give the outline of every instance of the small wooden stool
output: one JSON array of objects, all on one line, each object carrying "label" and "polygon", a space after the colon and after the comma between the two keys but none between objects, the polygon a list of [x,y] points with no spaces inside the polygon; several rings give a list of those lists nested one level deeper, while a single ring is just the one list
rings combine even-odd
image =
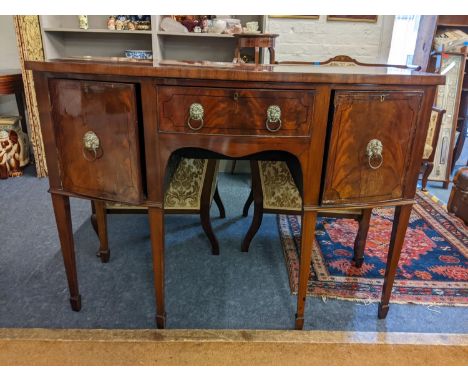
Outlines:
[{"label": "small wooden stool", "polygon": [[255,64],[260,64],[259,52],[260,48],[268,48],[270,55],[270,64],[275,64],[275,39],[280,35],[276,34],[246,33],[241,34],[237,34],[233,35],[237,38],[237,45],[235,53],[235,57],[239,63],[241,59],[240,52],[241,48],[255,48]]},{"label": "small wooden stool", "polygon": [[24,100],[24,90],[21,71],[19,70],[2,69],[0,72],[0,95],[7,95],[14,94],[16,98],[16,101],[19,114],[21,118],[21,124],[23,132],[27,134],[26,116],[26,112]]}]

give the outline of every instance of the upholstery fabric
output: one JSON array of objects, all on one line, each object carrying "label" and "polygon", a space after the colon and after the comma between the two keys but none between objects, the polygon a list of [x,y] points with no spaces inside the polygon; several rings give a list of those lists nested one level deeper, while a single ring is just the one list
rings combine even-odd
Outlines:
[{"label": "upholstery fabric", "polygon": [[436,111],[432,111],[429,126],[427,135],[425,145],[423,156],[423,159],[428,159],[434,149],[432,146],[436,125],[438,114]]},{"label": "upholstery fabric", "polygon": [[294,211],[300,211],[302,208],[302,199],[299,192],[294,182],[291,174],[286,162],[278,161],[259,161],[259,168],[263,197],[263,205],[265,209],[278,209]]},{"label": "upholstery fabric", "polygon": [[182,158],[170,182],[164,198],[164,209],[181,209],[196,210],[200,209],[200,203],[203,186],[208,160],[204,159],[196,159]]},{"label": "upholstery fabric", "polygon": [[428,159],[430,156],[433,150],[433,149],[432,145],[425,143],[423,155],[423,160]]},{"label": "upholstery fabric", "polygon": [[[164,206],[164,210],[199,210],[201,206],[201,197],[207,168],[208,160],[204,159],[197,159],[181,158],[177,166],[170,179],[169,184],[165,193]],[[105,208],[112,209],[142,209],[146,207],[133,206],[112,202],[107,202]],[[218,160],[217,162],[215,174],[212,185],[211,196],[212,198],[217,184],[217,178]]]}]

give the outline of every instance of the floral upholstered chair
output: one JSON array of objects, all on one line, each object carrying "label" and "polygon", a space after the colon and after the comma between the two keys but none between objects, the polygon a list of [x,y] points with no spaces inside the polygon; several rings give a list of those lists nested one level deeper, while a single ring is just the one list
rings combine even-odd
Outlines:
[{"label": "floral upholstered chair", "polygon": [[[212,159],[196,159],[181,157],[176,160],[176,164],[169,167],[169,173],[164,200],[164,208],[165,214],[200,214],[202,228],[210,241],[213,255],[219,255],[219,244],[211,226],[210,215],[210,209],[213,199],[217,205],[221,218],[225,218],[225,210],[218,191],[217,180],[219,161]],[[99,254],[102,262],[108,262],[110,254],[107,231],[107,214],[124,213],[147,213],[147,207],[133,206],[111,202],[106,202],[95,200],[91,203],[93,212],[91,219],[92,225],[100,240]]]},{"label": "floral upholstered chair", "polygon": [[422,162],[422,166],[424,170],[422,178],[422,190],[426,192],[426,187],[428,178],[434,167],[434,159],[436,152],[436,148],[438,143],[440,130],[444,113],[447,111],[445,110],[434,107],[433,106],[430,120],[429,127],[426,139]]},{"label": "floral upholstered chair", "polygon": [[[295,182],[288,165],[286,161],[255,161],[250,161],[252,176],[252,186],[250,194],[244,206],[243,213],[244,217],[248,216],[248,211],[253,201],[254,205],[254,213],[251,225],[242,242],[241,249],[244,252],[248,252],[251,241],[260,227],[264,213],[296,215],[302,214],[302,198],[299,190]],[[354,244],[354,253],[353,260],[356,267],[361,267],[364,259],[363,255],[370,222],[371,213],[372,209],[346,209],[340,210],[335,209],[331,210],[320,210],[319,216],[351,218],[359,222],[359,229]]]}]

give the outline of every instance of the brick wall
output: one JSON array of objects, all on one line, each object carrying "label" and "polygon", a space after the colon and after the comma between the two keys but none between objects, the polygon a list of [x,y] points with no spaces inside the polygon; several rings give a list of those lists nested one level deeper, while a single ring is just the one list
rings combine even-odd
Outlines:
[{"label": "brick wall", "polygon": [[376,23],[333,21],[327,21],[323,14],[319,19],[300,19],[266,18],[266,30],[280,35],[277,40],[276,53],[277,60],[321,61],[340,54],[345,54],[364,62],[374,62],[383,63],[387,61],[391,41],[394,16],[379,16]]}]

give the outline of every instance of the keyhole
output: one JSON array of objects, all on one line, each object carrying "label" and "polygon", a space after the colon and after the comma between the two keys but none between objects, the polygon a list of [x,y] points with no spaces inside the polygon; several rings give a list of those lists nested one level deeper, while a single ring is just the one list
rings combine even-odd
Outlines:
[{"label": "keyhole", "polygon": [[237,113],[238,111],[238,101],[237,103],[239,96],[238,92],[235,92],[233,97],[234,101],[236,101],[235,105],[235,109],[234,112]]}]

